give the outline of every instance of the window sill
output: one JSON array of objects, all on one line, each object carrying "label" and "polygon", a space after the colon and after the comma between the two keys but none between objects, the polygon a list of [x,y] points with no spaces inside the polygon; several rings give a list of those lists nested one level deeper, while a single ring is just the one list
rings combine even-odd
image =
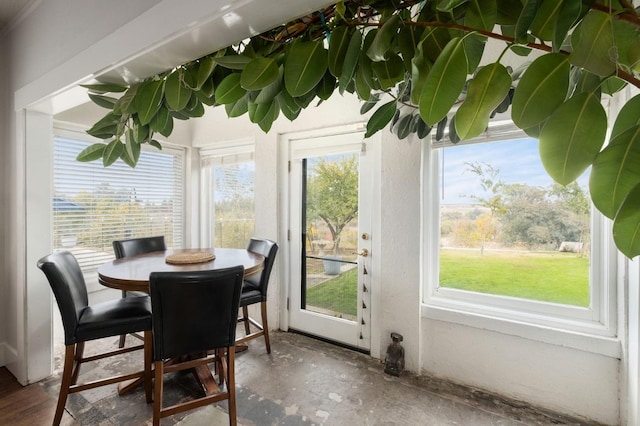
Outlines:
[{"label": "window sill", "polygon": [[579,350],[618,359],[621,357],[621,344],[619,339],[611,334],[604,326],[597,324],[582,324],[583,330],[577,331],[575,322],[554,318],[555,326],[537,324],[520,315],[515,314],[504,309],[489,308],[442,298],[432,298],[429,302],[421,304],[421,316],[424,318],[457,324],[486,330],[540,342]]}]

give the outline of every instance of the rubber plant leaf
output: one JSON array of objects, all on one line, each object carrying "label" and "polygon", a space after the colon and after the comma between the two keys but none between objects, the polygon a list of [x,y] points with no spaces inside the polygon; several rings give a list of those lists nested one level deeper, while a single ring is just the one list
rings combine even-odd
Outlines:
[{"label": "rubber plant leaf", "polygon": [[117,99],[112,97],[101,95],[100,95],[89,93],[88,95],[91,100],[97,105],[110,110],[114,110],[113,109],[117,101]]},{"label": "rubber plant leaf", "polygon": [[166,78],[165,87],[165,96],[166,102],[169,108],[177,111],[185,109],[192,95],[192,90],[187,87],[182,81],[182,77],[184,70],[180,68],[175,70]]},{"label": "rubber plant leaf", "polygon": [[282,90],[283,66],[280,66],[278,72],[278,77],[270,84],[262,89],[255,98],[253,102],[260,103],[268,103],[275,99]]},{"label": "rubber plant leaf", "polygon": [[209,56],[200,60],[197,68],[196,89],[200,90],[204,84],[208,81],[215,68],[217,64],[214,57]]},{"label": "rubber plant leaf", "polygon": [[464,49],[462,38],[454,38],[447,45],[434,64],[426,80],[420,97],[419,108],[420,114],[427,125],[432,126],[439,122],[451,109],[458,98],[466,82],[467,70],[467,61]]},{"label": "rubber plant leaf", "polygon": [[128,87],[124,85],[105,83],[100,83],[96,84],[84,84],[79,86],[85,88],[94,93],[102,94],[109,93],[120,93],[126,91]]},{"label": "rubber plant leaf", "polygon": [[544,167],[550,176],[557,182],[563,185],[567,185],[579,177],[593,162],[600,151],[605,139],[607,124],[607,117],[602,105],[597,97],[587,93],[582,93],[571,98],[560,106],[550,117],[542,129],[539,140],[539,146],[540,156]]},{"label": "rubber plant leaf", "polygon": [[367,56],[374,62],[383,61],[387,58],[388,53],[391,49],[393,40],[397,33],[400,22],[400,15],[394,14],[387,19],[377,32],[371,44],[366,52]]},{"label": "rubber plant leaf", "polygon": [[613,226],[613,237],[617,247],[621,252],[631,259],[640,254],[640,183],[631,190],[617,213]]},{"label": "rubber plant leaf", "polygon": [[278,95],[277,99],[279,107],[285,117],[291,121],[295,120],[298,116],[301,110],[301,109],[295,102],[287,93],[283,91]]},{"label": "rubber plant leaf", "polygon": [[431,63],[425,56],[423,46],[424,39],[418,43],[416,52],[414,57],[412,60],[412,83],[410,97],[411,102],[415,105],[419,104],[421,94],[427,77],[431,69]]},{"label": "rubber plant leaf", "polygon": [[159,133],[167,138],[172,132],[173,128],[173,117],[169,113],[168,109],[163,106],[158,111],[154,117],[149,124],[152,130]]},{"label": "rubber plant leaf", "polygon": [[396,131],[397,136],[401,140],[407,138],[412,131],[413,123],[413,115],[407,114],[399,119]]},{"label": "rubber plant leaf", "polygon": [[398,49],[404,62],[405,69],[409,71],[411,70],[411,62],[416,53],[416,47],[420,40],[418,36],[418,30],[422,29],[411,26],[400,27],[397,38]]},{"label": "rubber plant leaf", "polygon": [[141,124],[144,125],[148,124],[161,106],[164,93],[164,80],[150,80],[141,84],[137,91],[135,98],[137,113]]},{"label": "rubber plant leaf", "polygon": [[127,136],[125,148],[121,156],[122,160],[128,165],[134,169],[139,159],[140,154],[141,150],[141,144],[135,141],[134,138],[128,137]]},{"label": "rubber plant leaf", "polygon": [[337,82],[336,78],[329,72],[326,72],[323,78],[318,84],[316,88],[316,94],[319,99],[324,100],[328,100],[333,93],[335,89]]},{"label": "rubber plant leaf", "polygon": [[352,35],[355,31],[353,29],[347,26],[339,26],[332,31],[328,51],[328,66],[329,70],[333,76],[337,77],[341,76],[346,55]]},{"label": "rubber plant leaf", "polygon": [[402,59],[396,54],[392,54],[387,61],[373,62],[371,66],[381,86],[382,91],[393,87],[404,78],[404,65]]},{"label": "rubber plant leaf", "polygon": [[380,130],[384,128],[393,118],[396,112],[397,108],[397,101],[393,100],[381,106],[374,112],[370,118],[367,123],[367,129],[364,137],[367,138],[378,132]]},{"label": "rubber plant leaf", "polygon": [[75,160],[82,162],[88,162],[97,160],[103,157],[104,151],[107,145],[103,143],[95,143],[83,149],[77,156]]},{"label": "rubber plant leaf", "polygon": [[264,120],[273,106],[274,102],[268,103],[257,104],[253,102],[249,101],[248,104],[248,115],[251,122],[255,123],[259,123]]},{"label": "rubber plant leaf", "polygon": [[437,10],[443,12],[449,12],[455,8],[456,7],[461,5],[465,3],[470,0],[442,0],[440,1],[439,1],[436,7]]},{"label": "rubber plant leaf", "polygon": [[232,73],[225,77],[215,89],[215,95],[216,101],[220,104],[227,104],[235,102],[244,96],[247,90],[241,87],[240,81],[242,76],[238,73]]},{"label": "rubber plant leaf", "polygon": [[613,138],[607,147],[599,153],[593,164],[589,180],[591,198],[596,208],[606,216],[613,219],[621,205],[633,187],[640,183],[640,144],[640,125],[636,125]]},{"label": "rubber plant leaf", "polygon": [[323,77],[327,68],[328,59],[327,52],[323,46],[322,41],[312,41],[308,42],[296,42],[291,46],[286,58],[284,66],[284,80],[286,90],[294,97],[298,97],[306,94],[312,90],[320,81]]},{"label": "rubber plant leaf", "polygon": [[515,124],[522,129],[535,126],[548,118],[557,107],[565,100],[569,86],[570,65],[566,56],[558,53],[549,53],[538,58],[532,62],[522,76],[515,91],[512,106],[512,118]]},{"label": "rubber plant leaf", "polygon": [[573,50],[569,58],[572,65],[584,68],[602,77],[607,76],[615,72],[616,68],[616,63],[612,60],[611,53],[614,47],[614,39],[612,29],[612,16],[606,13],[594,10],[591,10],[574,31],[572,35],[572,42]]},{"label": "rubber plant leaf", "polygon": [[114,107],[114,112],[118,111],[119,112],[125,114],[133,114],[137,112],[135,101],[136,95],[139,88],[141,84],[134,84],[125,92],[123,96],[119,98]]},{"label": "rubber plant leaf", "polygon": [[488,125],[491,113],[497,108],[508,95],[512,83],[511,76],[504,66],[497,62],[483,67],[469,84],[466,97],[456,113],[455,128],[457,135],[463,140],[473,138],[483,133],[486,129]]},{"label": "rubber plant leaf", "polygon": [[276,101],[272,102],[269,110],[265,116],[263,120],[258,123],[258,125],[266,134],[271,128],[273,123],[278,117],[279,113],[279,109]]},{"label": "rubber plant leaf", "polygon": [[248,112],[249,99],[250,98],[246,95],[241,98],[233,103],[229,103],[225,105],[225,109],[228,117],[232,118],[241,116]]},{"label": "rubber plant leaf", "polygon": [[559,14],[564,2],[563,0],[557,1],[542,1],[530,26],[530,30],[533,35],[542,40],[549,41],[553,39],[556,24]]},{"label": "rubber plant leaf", "polygon": [[275,60],[271,58],[256,57],[247,64],[241,74],[240,84],[247,91],[260,90],[268,86],[277,80],[279,75],[279,71],[278,66]]},{"label": "rubber plant leaf", "polygon": [[248,56],[242,55],[230,55],[226,56],[218,57],[214,59],[217,64],[223,67],[234,70],[243,70],[246,65],[250,62],[252,58]]},{"label": "rubber plant leaf", "polygon": [[621,133],[634,126],[640,124],[640,95],[636,95],[628,101],[625,104],[618,114],[614,123],[611,134],[611,140]]},{"label": "rubber plant leaf", "polygon": [[[109,112],[102,118],[91,127],[87,132],[90,135],[104,139],[114,136],[117,130],[118,124],[121,120],[121,116],[117,115],[112,112]],[[98,135],[107,135],[107,137],[101,137]]]},{"label": "rubber plant leaf", "polygon": [[529,28],[535,17],[538,7],[539,0],[525,0],[522,10],[515,25],[514,34],[516,42],[523,43],[527,42]]},{"label": "rubber plant leaf", "polygon": [[577,1],[564,0],[556,18],[552,43],[554,52],[558,52],[561,48],[570,30],[579,17],[582,11],[582,3]]},{"label": "rubber plant leaf", "polygon": [[106,145],[103,154],[103,164],[105,168],[111,165],[120,158],[124,149],[124,146],[119,139],[114,139]]},{"label": "rubber plant leaf", "polygon": [[353,79],[360,56],[363,38],[360,31],[354,31],[349,42],[345,55],[341,74],[339,77],[339,91],[341,95]]},{"label": "rubber plant leaf", "polygon": [[492,30],[497,20],[497,5],[496,0],[470,0],[467,5],[466,12],[464,18],[464,25],[472,28],[476,28],[488,31]]}]

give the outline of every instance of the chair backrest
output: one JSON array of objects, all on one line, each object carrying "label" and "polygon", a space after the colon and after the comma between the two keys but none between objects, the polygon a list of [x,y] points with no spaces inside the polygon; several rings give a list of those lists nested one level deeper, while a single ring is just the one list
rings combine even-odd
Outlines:
[{"label": "chair backrest", "polygon": [[117,259],[134,256],[140,254],[166,250],[166,244],[165,246],[164,236],[156,236],[152,237],[135,238],[124,240],[117,240],[112,243],[115,255]]},{"label": "chair backrest", "polygon": [[160,360],[234,345],[240,296],[243,281],[244,267],[240,265],[234,267],[210,271],[176,272],[154,272],[150,274],[150,291],[152,307],[154,346],[154,360]]},{"label": "chair backrest", "polygon": [[88,297],[85,280],[79,265],[75,257],[68,251],[57,252],[41,258],[36,265],[45,273],[55,297],[59,308],[63,324],[65,335],[65,345],[70,345],[76,343],[76,339],[75,334],[81,314],[88,305]]},{"label": "chair backrest", "polygon": [[260,275],[255,275],[245,280],[255,285],[255,287],[260,289],[263,300],[266,300],[269,280],[271,272],[275,259],[278,248],[278,244],[276,242],[266,239],[251,238],[247,246],[247,250],[261,255],[265,257],[264,267]]}]

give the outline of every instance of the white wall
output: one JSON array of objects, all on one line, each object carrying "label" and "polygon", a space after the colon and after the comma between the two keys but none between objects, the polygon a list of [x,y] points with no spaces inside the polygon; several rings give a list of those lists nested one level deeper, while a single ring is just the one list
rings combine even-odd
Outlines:
[{"label": "white wall", "polygon": [[[4,296],[0,302],[0,365],[5,365],[5,354],[7,337],[9,316],[4,301],[9,293],[9,272],[4,259],[10,251],[9,237],[10,227],[9,214],[10,216],[11,182],[10,169],[6,163],[7,159],[12,158],[10,151],[10,135],[8,123],[9,109],[9,89],[7,67],[3,66],[0,70],[0,159],[0,163],[0,199],[0,294]],[[6,39],[0,35],[0,63],[6,64],[9,60],[6,45]]]}]

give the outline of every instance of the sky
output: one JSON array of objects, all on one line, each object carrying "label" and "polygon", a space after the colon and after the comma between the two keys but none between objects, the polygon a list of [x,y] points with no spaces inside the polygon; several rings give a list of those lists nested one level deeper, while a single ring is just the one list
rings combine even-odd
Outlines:
[{"label": "sky", "polygon": [[[441,201],[442,204],[471,204],[475,202],[467,195],[474,195],[481,197],[488,195],[482,188],[480,184],[480,178],[469,170],[467,163],[486,163],[499,171],[497,178],[508,184],[515,183],[521,183],[533,186],[546,187],[554,182],[544,169],[539,156],[537,139],[528,138],[517,140],[454,146],[444,149],[444,160],[441,153],[441,161],[445,161],[441,178],[444,182],[444,197]],[[586,172],[579,180],[580,185],[588,188],[588,175]]]}]

